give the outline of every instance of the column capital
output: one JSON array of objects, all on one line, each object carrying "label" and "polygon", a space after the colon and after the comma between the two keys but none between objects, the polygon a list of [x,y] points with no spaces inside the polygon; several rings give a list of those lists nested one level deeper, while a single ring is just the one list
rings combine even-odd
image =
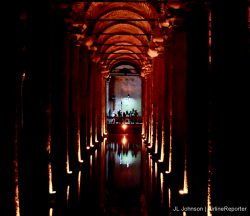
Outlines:
[{"label": "column capital", "polygon": [[108,79],[109,75],[110,75],[109,70],[105,69],[107,70],[102,70],[101,73],[102,77],[106,79]]},{"label": "column capital", "polygon": [[91,55],[91,61],[94,63],[99,63],[101,59],[100,55],[98,54],[94,51],[93,51]]},{"label": "column capital", "polygon": [[69,36],[70,39],[79,46],[82,45],[83,42],[86,37],[86,33],[87,25],[84,23],[74,23],[72,19],[68,19],[66,20],[65,20],[67,27],[67,32]]}]

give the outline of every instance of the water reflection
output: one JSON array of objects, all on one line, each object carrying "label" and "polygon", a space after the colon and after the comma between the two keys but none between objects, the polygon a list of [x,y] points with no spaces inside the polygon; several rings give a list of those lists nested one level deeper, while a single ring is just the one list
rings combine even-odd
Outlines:
[{"label": "water reflection", "polygon": [[111,135],[95,148],[89,151],[89,155],[85,158],[83,163],[69,175],[61,195],[65,196],[55,207],[50,205],[49,216],[93,215],[106,216],[155,216],[168,215],[166,209],[171,206],[171,193],[169,187],[169,182],[165,180],[166,174],[158,165],[147,152],[142,143],[140,135],[132,134]]},{"label": "water reflection", "polygon": [[143,201],[142,187],[141,164],[141,141],[140,137],[129,135],[117,135],[109,137],[106,146],[106,166],[107,198],[107,215],[140,215],[141,208],[140,207],[140,201]]}]

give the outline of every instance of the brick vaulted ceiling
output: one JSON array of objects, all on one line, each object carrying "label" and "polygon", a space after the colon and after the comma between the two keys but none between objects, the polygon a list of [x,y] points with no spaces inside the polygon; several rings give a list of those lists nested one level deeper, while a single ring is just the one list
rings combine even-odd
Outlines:
[{"label": "brick vaulted ceiling", "polygon": [[91,38],[91,47],[94,48],[94,56],[98,56],[98,61],[105,66],[105,68],[110,69],[115,65],[122,63],[129,63],[141,67],[150,61],[150,57],[147,55],[148,45],[152,37],[152,33],[158,25],[158,21],[161,15],[161,10],[165,5],[164,1],[143,1],[140,0],[136,1],[128,1],[124,2],[120,1],[105,1],[99,2],[95,1],[87,2],[80,2],[72,4],[72,10],[74,14],[74,23],[83,23],[86,25],[86,29],[84,37]]}]

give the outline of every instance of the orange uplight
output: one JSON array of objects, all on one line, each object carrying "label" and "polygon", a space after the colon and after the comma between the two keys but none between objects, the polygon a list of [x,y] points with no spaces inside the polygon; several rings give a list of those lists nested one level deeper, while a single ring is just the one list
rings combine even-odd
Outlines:
[{"label": "orange uplight", "polygon": [[128,129],[127,128],[127,125],[126,124],[122,124],[123,131],[124,130]]}]

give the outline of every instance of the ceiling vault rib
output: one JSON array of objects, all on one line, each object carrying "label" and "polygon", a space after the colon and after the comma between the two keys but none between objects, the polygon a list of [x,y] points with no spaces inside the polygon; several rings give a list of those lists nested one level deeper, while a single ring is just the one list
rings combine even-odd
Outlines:
[{"label": "ceiling vault rib", "polygon": [[[103,1],[99,0],[81,0],[77,2],[87,2],[91,3],[95,2],[100,3],[110,2],[114,3],[119,2],[117,3],[122,2],[126,2],[124,3],[128,2],[141,3],[149,3],[149,1],[147,0],[101,0]],[[166,3],[166,0],[158,0],[157,3]]]},{"label": "ceiling vault rib", "polygon": [[135,60],[145,60],[145,58],[132,58],[134,59],[128,58],[123,58],[125,59],[121,58],[102,58],[102,60],[122,60],[126,61]]},{"label": "ceiling vault rib", "polygon": [[147,54],[144,52],[124,52],[120,53],[114,52],[101,52],[97,54]]},{"label": "ceiling vault rib", "polygon": [[109,33],[101,32],[99,33],[95,32],[91,34],[104,35],[131,35],[140,36],[144,36],[153,35],[150,33],[124,33],[126,32],[122,33]]},{"label": "ceiling vault rib", "polygon": [[87,21],[103,22],[110,21],[122,21],[120,22],[127,21],[145,21],[143,22],[150,21],[158,21],[158,19],[87,19]]},{"label": "ceiling vault rib", "polygon": [[95,44],[95,46],[129,46],[134,47],[132,46],[139,47],[148,47],[148,45],[136,44]]}]

